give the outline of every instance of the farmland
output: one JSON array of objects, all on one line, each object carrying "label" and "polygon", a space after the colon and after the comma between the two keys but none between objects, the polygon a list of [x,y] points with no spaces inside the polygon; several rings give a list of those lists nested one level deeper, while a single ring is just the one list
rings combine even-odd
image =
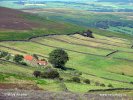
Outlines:
[{"label": "farmland", "polygon": [[[70,57],[70,59],[66,66],[66,67],[74,69],[83,73],[80,77],[83,79],[86,78],[91,80],[92,81],[91,85],[87,85],[80,83],[73,83],[66,81],[64,83],[68,89],[69,91],[78,92],[87,92],[88,90],[95,89],[105,89],[109,87],[107,87],[95,86],[95,82],[105,83],[105,85],[111,84],[116,88],[132,88],[132,84],[129,83],[133,80],[132,76],[133,76],[132,71],[133,73],[132,60],[133,62],[132,50],[130,47],[132,43],[131,42],[127,40],[117,39],[118,38],[114,39],[108,37],[95,34],[95,36],[98,38],[94,39],[89,38],[79,35],[80,34],[77,34],[73,35],[61,35],[49,36],[32,39],[28,42],[22,41],[8,42],[0,42],[1,47],[0,49],[14,54],[17,53],[15,52],[26,55],[20,51],[24,51],[30,54],[38,54],[47,57],[50,52],[56,48],[62,48],[67,51]],[[38,84],[38,86],[44,89],[52,91],[61,91],[62,89],[59,82],[55,82],[50,85],[51,86],[47,86],[42,84]],[[66,80],[73,76],[69,73],[71,73],[74,71],[69,70],[65,72],[60,71],[60,75]],[[113,54],[108,57],[105,56],[115,50],[119,50],[119,52]],[[35,70],[37,68],[29,68],[29,70],[28,74],[29,74]],[[24,71],[20,69],[20,70],[15,71],[17,72]],[[1,71],[5,73],[3,68]],[[14,71],[12,71],[12,73],[17,74],[19,73],[14,73]],[[1,67],[4,66],[2,63]],[[48,88],[50,87],[55,87],[53,88]],[[124,73],[124,75],[121,74]],[[22,67],[17,67],[20,68]]]},{"label": "farmland", "polygon": [[[23,9],[23,11],[20,11],[2,7],[0,7],[1,14],[0,25],[0,90],[6,91],[6,89],[12,89],[19,92],[24,90],[29,92],[35,90],[30,94],[34,93],[40,93],[40,96],[44,92],[48,95],[54,93],[54,97],[56,98],[56,94],[61,93],[74,96],[77,94],[77,98],[82,98],[81,100],[88,96],[92,96],[96,95],[96,99],[100,93],[115,94],[117,93],[128,96],[133,96],[133,46],[132,23],[131,19],[127,21],[127,17],[132,16],[131,12],[123,14],[123,12],[119,13],[98,13],[85,11],[81,12],[78,12],[82,10],[66,9],[62,8],[52,9],[54,8],[39,9]],[[51,52],[57,48],[61,48],[61,49],[68,53],[69,61],[65,64],[64,69],[55,68],[52,64],[48,59]],[[115,20],[124,22],[122,24],[113,22],[113,26],[109,26],[106,30],[105,27],[98,27],[90,26],[96,24],[95,21],[103,20],[105,26],[107,22],[108,23],[112,24],[112,20]],[[59,74],[59,78],[50,78],[43,76],[44,72],[53,69]],[[38,66],[28,63],[25,58],[26,55],[30,56],[34,56],[33,61],[37,62]],[[38,63],[39,59],[41,61],[48,61],[47,65],[43,66],[39,65]],[[22,62],[17,62],[15,58],[17,56],[24,57]],[[89,31],[92,32],[93,38],[85,36]],[[40,76],[36,77],[35,72],[40,71]],[[101,16],[106,19],[102,20]],[[110,22],[106,20],[111,20]],[[118,25],[120,27],[115,27]],[[120,25],[127,25],[123,26]],[[46,95],[41,96],[42,97]]]}]

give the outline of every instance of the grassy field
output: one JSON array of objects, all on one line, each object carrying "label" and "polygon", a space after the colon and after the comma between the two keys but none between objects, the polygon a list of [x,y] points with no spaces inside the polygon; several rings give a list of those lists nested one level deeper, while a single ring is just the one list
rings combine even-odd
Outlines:
[{"label": "grassy field", "polygon": [[[67,81],[73,77],[73,71],[67,70],[69,71],[61,71],[59,70],[61,76],[64,80],[64,83],[68,90],[74,92],[86,92],[93,89],[109,89],[108,84],[112,84],[114,88],[133,88],[133,85],[129,83],[132,82],[133,78],[132,55],[132,49],[128,47],[130,47],[132,43],[129,39],[124,39],[115,37],[115,38],[103,36],[102,35],[94,34],[96,38],[92,39],[76,34],[77,35],[72,35],[68,36],[66,35],[62,35],[42,37],[33,39],[28,42],[21,41],[7,42],[0,42],[1,48],[0,46],[0,50],[8,51],[9,52],[15,54],[21,54],[25,55],[26,54],[20,51],[24,51],[29,54],[38,54],[47,57],[50,52],[56,48],[62,48],[68,52],[70,59],[66,65],[66,67],[75,69],[78,71],[82,72],[82,76],[78,76],[81,78],[81,83],[75,83]],[[38,68],[32,67],[25,67],[6,63],[2,63],[0,66],[2,77],[6,73],[11,74],[15,74],[20,76],[31,77],[32,72]],[[64,89],[61,83],[56,80],[40,79],[31,79],[32,83],[36,84],[41,88],[45,90],[54,91],[63,91]],[[87,79],[91,80],[91,84],[90,85],[84,84],[83,83],[83,79]],[[119,52],[113,54],[108,57],[104,56],[115,50],[119,50]],[[105,84],[105,87],[99,86],[95,86],[96,82]],[[10,67],[13,68],[9,70],[5,70],[10,68]],[[11,81],[15,79],[14,78],[12,79],[11,77]],[[15,82],[19,81],[19,79],[15,81]],[[30,79],[24,79],[25,81]],[[106,48],[104,49],[106,50],[102,49],[101,48]],[[117,58],[121,58],[122,59],[117,59]],[[41,70],[43,69],[39,69],[37,70]],[[15,71],[13,70],[16,69]],[[28,74],[23,74],[26,73]]]}]

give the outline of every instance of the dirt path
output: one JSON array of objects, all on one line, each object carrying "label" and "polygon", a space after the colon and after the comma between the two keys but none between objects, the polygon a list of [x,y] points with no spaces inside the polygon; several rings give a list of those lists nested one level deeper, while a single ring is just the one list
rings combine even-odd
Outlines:
[{"label": "dirt path", "polygon": [[118,95],[112,94],[89,94],[91,93],[82,94],[67,92],[54,92],[42,91],[26,90],[4,90],[0,89],[0,100],[133,100],[133,97],[128,96],[121,94],[116,94]]}]

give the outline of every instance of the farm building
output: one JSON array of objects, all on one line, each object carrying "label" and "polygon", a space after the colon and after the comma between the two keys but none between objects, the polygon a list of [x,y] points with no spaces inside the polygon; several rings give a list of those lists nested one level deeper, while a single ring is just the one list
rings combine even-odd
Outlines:
[{"label": "farm building", "polygon": [[30,55],[26,55],[25,57],[24,55],[24,61],[28,64],[32,66],[46,66],[48,64],[46,60],[39,60],[34,57]]},{"label": "farm building", "polygon": [[47,65],[47,61],[37,61],[38,65],[43,66]]}]

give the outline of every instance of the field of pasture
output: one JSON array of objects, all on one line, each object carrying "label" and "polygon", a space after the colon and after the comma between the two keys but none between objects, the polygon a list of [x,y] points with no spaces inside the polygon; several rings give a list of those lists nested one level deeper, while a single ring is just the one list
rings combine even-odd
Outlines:
[{"label": "field of pasture", "polygon": [[[132,44],[132,40],[131,42],[130,39],[125,39],[114,37],[109,37],[96,34],[94,34],[95,38],[94,39],[82,36],[78,34],[74,34],[76,35],[57,35],[41,37],[32,39],[28,41],[6,41],[0,42],[0,50],[7,51],[10,53],[15,54],[24,54],[22,55],[31,54],[37,54],[39,55],[47,58],[49,53],[53,50],[57,48],[61,48],[65,50],[68,54],[70,58],[70,59],[66,65],[67,68],[70,68],[83,73],[81,74],[83,75],[79,76],[82,80],[87,79],[91,80],[91,84],[87,85],[88,84],[78,83],[74,83],[70,81],[68,81],[73,75],[74,71],[72,70],[63,71],[59,70],[61,76],[64,80],[64,83],[60,83],[60,82],[56,80],[40,79],[33,79],[32,75],[30,74],[35,70],[43,70],[43,68],[39,69],[40,68],[30,67],[26,67],[18,65],[9,64],[9,62],[0,64],[1,74],[8,82],[15,80],[17,83],[16,76],[16,75],[28,77],[31,77],[31,79],[26,78],[23,80],[29,80],[33,83],[42,88],[45,90],[56,91],[63,91],[65,87],[66,88],[70,91],[75,92],[86,92],[93,89],[106,89],[111,88],[107,86],[110,84],[115,88],[133,88],[133,86],[131,83],[133,80],[133,52],[131,48]],[[13,74],[12,78],[7,77],[7,79],[5,73],[12,74]],[[105,86],[97,86],[96,83],[105,84]],[[5,70],[10,68],[11,66],[11,70]],[[117,52],[113,52],[116,51],[117,49]],[[26,73],[28,74],[23,74]],[[3,79],[2,77],[1,80]]]}]

